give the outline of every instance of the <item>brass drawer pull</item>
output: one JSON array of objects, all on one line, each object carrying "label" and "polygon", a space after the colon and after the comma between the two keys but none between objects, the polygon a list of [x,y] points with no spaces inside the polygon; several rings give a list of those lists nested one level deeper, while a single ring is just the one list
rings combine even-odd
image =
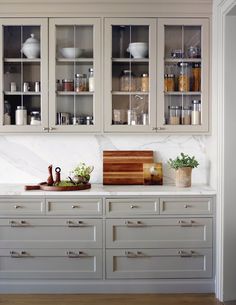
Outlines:
[{"label": "brass drawer pull", "polygon": [[126,226],[129,227],[143,227],[146,225],[144,223],[140,221],[136,221],[135,223],[135,221],[133,222],[126,220],[125,223]]},{"label": "brass drawer pull", "polygon": [[83,253],[85,252],[80,251],[76,252],[72,251],[67,251],[66,253],[67,257],[72,258],[78,258],[83,256],[87,256]]},{"label": "brass drawer pull", "polygon": [[79,220],[80,221],[74,221],[68,220],[67,222],[66,220],[66,225],[67,223],[68,227],[82,227],[87,226],[84,222]]},{"label": "brass drawer pull", "polygon": [[13,258],[24,258],[31,257],[30,254],[25,251],[18,252],[16,251],[10,251],[10,256]]}]

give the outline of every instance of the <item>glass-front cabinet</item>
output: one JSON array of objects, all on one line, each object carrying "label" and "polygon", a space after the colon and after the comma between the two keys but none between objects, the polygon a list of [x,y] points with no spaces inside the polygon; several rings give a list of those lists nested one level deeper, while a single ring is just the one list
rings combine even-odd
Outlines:
[{"label": "glass-front cabinet", "polygon": [[100,18],[54,18],[49,20],[50,31],[49,32],[49,79],[50,83],[49,90],[49,131],[62,132],[60,131],[79,132],[84,132],[99,131],[101,123],[100,121],[101,113],[100,97],[101,87],[101,68],[100,64],[101,50],[101,35]]},{"label": "glass-front cabinet", "polygon": [[47,42],[48,32],[47,19],[36,18],[32,19],[15,18],[13,19],[0,19],[0,38],[1,42],[0,53],[0,69],[1,73],[0,90],[1,99],[0,116],[0,130],[10,132],[46,132],[48,124],[48,97],[47,93],[48,83],[48,47]]},{"label": "glass-front cabinet", "polygon": [[106,18],[105,22],[104,77],[104,96],[105,100],[104,109],[105,131],[112,132],[149,132],[155,127],[156,115],[156,60],[157,56],[156,51],[156,20],[151,18],[144,19],[140,18]]},{"label": "glass-front cabinet", "polygon": [[160,18],[158,21],[158,54],[157,77],[157,130],[161,131],[180,132],[208,132],[208,115],[209,95],[208,91],[209,83],[209,48],[208,25],[208,20],[200,19],[164,19]]}]

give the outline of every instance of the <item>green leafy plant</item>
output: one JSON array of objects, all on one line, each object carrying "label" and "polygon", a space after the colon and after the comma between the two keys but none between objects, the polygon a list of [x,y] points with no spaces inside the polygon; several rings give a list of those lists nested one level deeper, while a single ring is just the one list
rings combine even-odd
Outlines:
[{"label": "green leafy plant", "polygon": [[[73,180],[78,180],[75,182],[88,182],[90,179],[90,175],[94,168],[93,166],[88,166],[84,163],[82,162],[78,164],[78,166],[71,172],[75,175],[74,176]],[[78,179],[78,178],[82,178],[83,179]]]},{"label": "green leafy plant", "polygon": [[180,156],[177,156],[174,160],[170,158],[168,161],[168,165],[172,168],[176,170],[180,168],[186,167],[190,167],[193,168],[198,167],[199,163],[198,162],[195,158],[195,156],[190,157],[190,156],[181,152]]}]

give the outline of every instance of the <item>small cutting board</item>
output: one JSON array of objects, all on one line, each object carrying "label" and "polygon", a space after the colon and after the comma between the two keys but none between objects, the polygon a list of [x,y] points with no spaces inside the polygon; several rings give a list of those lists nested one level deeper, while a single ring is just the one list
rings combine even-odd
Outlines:
[{"label": "small cutting board", "polygon": [[153,163],[153,151],[146,150],[144,151],[115,151],[103,151],[103,185],[136,185],[143,184],[143,163]]}]

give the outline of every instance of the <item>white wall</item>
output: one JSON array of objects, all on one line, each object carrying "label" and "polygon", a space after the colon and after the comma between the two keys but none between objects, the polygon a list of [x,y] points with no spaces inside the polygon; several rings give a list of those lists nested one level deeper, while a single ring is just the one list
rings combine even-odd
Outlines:
[{"label": "white wall", "polygon": [[160,161],[164,163],[164,183],[173,183],[173,174],[166,165],[167,158],[172,158],[181,152],[189,153],[196,156],[200,164],[198,168],[193,170],[193,183],[208,183],[210,179],[210,169],[211,163],[208,156],[208,145],[209,137],[203,136],[195,136],[141,135],[61,135],[42,135],[0,135],[0,183],[37,183],[43,181],[47,178],[47,168],[49,164],[61,167],[65,178],[76,164],[82,161],[95,166],[91,181],[94,183],[102,183],[102,151],[115,149],[124,150],[151,150],[155,151],[155,160]]}]

